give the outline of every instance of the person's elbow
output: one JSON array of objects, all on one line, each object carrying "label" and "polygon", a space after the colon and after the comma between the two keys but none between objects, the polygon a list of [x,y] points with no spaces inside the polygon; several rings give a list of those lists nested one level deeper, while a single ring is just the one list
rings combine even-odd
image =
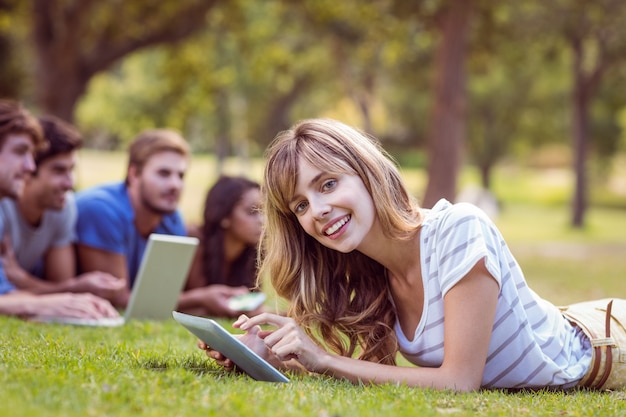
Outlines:
[{"label": "person's elbow", "polygon": [[442,388],[452,390],[458,392],[474,392],[480,390],[482,386],[482,378],[484,370],[475,370],[465,369],[459,370],[458,368],[454,369],[446,369],[443,367],[439,369],[443,372],[442,384]]}]

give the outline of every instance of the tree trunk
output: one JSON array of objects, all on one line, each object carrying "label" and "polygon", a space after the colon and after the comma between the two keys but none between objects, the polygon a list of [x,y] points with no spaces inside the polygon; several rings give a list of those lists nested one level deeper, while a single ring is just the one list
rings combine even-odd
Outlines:
[{"label": "tree trunk", "polygon": [[442,14],[440,23],[442,38],[438,47],[436,59],[435,97],[432,120],[428,139],[429,143],[428,183],[423,202],[423,207],[431,207],[441,198],[454,200],[458,173],[460,168],[461,150],[465,140],[466,113],[465,64],[467,49],[467,36],[469,27],[472,5],[470,0],[451,0]]},{"label": "tree trunk", "polygon": [[228,92],[221,88],[217,94],[217,101],[216,106],[217,120],[215,146],[215,152],[217,160],[216,167],[216,173],[219,177],[224,171],[224,164],[228,154],[231,132],[230,98]]},{"label": "tree trunk", "polygon": [[[83,94],[91,77],[107,68],[126,55],[146,47],[177,42],[190,36],[206,27],[206,14],[218,0],[189,0],[185,2],[172,2],[177,7],[153,7],[152,2],[122,2],[111,4],[94,0],[32,0],[31,10],[33,42],[35,46],[36,75],[35,82],[36,95],[40,111],[51,114],[72,122],[76,103]],[[140,19],[149,17],[151,24],[142,31],[127,31],[129,26],[138,24]],[[98,13],[107,7],[115,9],[115,13],[108,13],[112,19],[97,19]]]},{"label": "tree trunk", "polygon": [[279,132],[289,128],[291,124],[289,112],[298,98],[302,96],[306,92],[310,85],[310,81],[308,77],[304,76],[300,76],[295,79],[292,88],[287,92],[283,94],[275,92],[273,98],[268,101],[268,114],[260,130],[254,134],[259,136],[257,140],[260,144],[268,145]]},{"label": "tree trunk", "polygon": [[35,93],[37,102],[42,112],[54,115],[73,123],[73,109],[78,98],[85,90],[90,74],[82,75],[79,48],[74,48],[70,46],[72,27],[64,27],[67,22],[77,23],[76,15],[87,9],[77,8],[67,12],[68,19],[64,22],[57,22],[56,9],[61,6],[55,1],[40,1],[34,1],[32,7],[33,37],[36,53],[36,65],[35,72],[36,88]]},{"label": "tree trunk", "polygon": [[573,48],[574,55],[573,70],[574,75],[573,79],[572,116],[572,135],[574,155],[573,167],[575,175],[574,195],[572,201],[572,226],[578,228],[584,227],[584,218],[587,206],[587,184],[586,171],[588,124],[588,107],[590,88],[585,79],[583,68],[584,56],[582,42],[578,41],[573,41]]},{"label": "tree trunk", "polygon": [[481,164],[479,168],[480,168],[480,172],[481,182],[482,188],[486,190],[490,190],[491,184],[491,172],[492,164],[487,162],[488,163]]},{"label": "tree trunk", "polygon": [[54,58],[50,57],[42,59],[37,68],[37,83],[36,96],[37,102],[43,112],[49,114],[53,114],[71,123],[74,121],[74,111],[76,103],[86,90],[88,82],[92,75],[77,74],[77,68],[73,68],[67,65],[46,66],[43,62],[51,62]]}]

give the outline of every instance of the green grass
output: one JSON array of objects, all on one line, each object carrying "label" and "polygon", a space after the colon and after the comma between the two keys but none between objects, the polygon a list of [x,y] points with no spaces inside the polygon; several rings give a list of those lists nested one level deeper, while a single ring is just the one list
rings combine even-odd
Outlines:
[{"label": "green grass", "polygon": [[[34,323],[0,316],[0,416],[23,416],[306,416],[319,417],[342,416],[619,416],[626,415],[626,390],[609,393],[587,392],[525,392],[509,393],[494,391],[460,394],[392,385],[378,386],[361,386],[317,376],[292,375],[290,384],[259,383],[243,375],[226,373],[208,359],[195,346],[196,338],[172,320],[163,323],[132,322],[121,328],[88,328]],[[626,214],[623,195],[601,190],[614,204],[591,205],[586,228],[574,231],[568,227],[567,197],[570,178],[562,173],[552,175],[549,182],[542,172],[503,169],[495,179],[494,188],[504,207],[496,221],[524,269],[530,285],[542,296],[558,304],[608,296],[626,297]],[[124,155],[82,151],[78,173],[79,189],[105,181],[123,179]],[[205,191],[215,178],[214,162],[210,156],[197,156],[192,162],[181,207],[186,218],[198,220]],[[411,188],[417,193],[424,189],[425,177],[421,170],[402,170]],[[253,178],[260,179],[262,164],[254,160],[245,172]],[[242,165],[229,160],[228,173],[241,173]],[[476,175],[470,171],[463,174],[463,182],[472,181]]]},{"label": "green grass", "polygon": [[0,318],[3,336],[0,346],[1,374],[0,415],[13,416],[183,416],[346,416],[436,416],[444,415],[467,416],[549,416],[553,415],[574,416],[623,416],[626,392],[602,393],[578,392],[569,393],[537,392],[508,393],[489,391],[466,394],[417,389],[394,385],[374,386],[361,386],[323,377],[291,375],[292,383],[280,384],[256,382],[243,375],[228,374],[209,361],[195,346],[195,338],[176,323],[132,322],[121,328],[86,328],[25,322],[10,318]]}]

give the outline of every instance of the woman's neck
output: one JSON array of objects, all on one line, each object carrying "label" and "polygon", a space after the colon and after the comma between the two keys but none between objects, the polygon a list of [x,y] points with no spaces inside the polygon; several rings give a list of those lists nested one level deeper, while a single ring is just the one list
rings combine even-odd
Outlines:
[{"label": "woman's neck", "polygon": [[420,234],[419,230],[408,239],[403,240],[391,238],[385,235],[380,227],[376,227],[368,234],[368,238],[358,250],[365,255],[373,259],[385,267],[388,271],[389,276],[398,279],[402,279],[414,274],[415,269],[419,268],[420,260]]},{"label": "woman's neck", "polygon": [[234,238],[227,233],[224,237],[224,263],[228,266],[241,256],[244,251],[246,247],[245,243],[238,239]]}]

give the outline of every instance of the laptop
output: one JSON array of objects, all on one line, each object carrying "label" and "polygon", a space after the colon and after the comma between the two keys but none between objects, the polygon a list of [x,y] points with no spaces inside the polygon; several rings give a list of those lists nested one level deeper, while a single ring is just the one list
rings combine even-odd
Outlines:
[{"label": "laptop", "polygon": [[79,318],[36,316],[32,320],[37,321],[92,326],[106,326],[111,327],[123,325],[130,320],[155,320],[160,321],[170,319],[172,310],[176,307],[178,299],[187,277],[199,240],[194,237],[157,234],[150,234],[147,244],[124,315],[120,317],[92,319]]}]

